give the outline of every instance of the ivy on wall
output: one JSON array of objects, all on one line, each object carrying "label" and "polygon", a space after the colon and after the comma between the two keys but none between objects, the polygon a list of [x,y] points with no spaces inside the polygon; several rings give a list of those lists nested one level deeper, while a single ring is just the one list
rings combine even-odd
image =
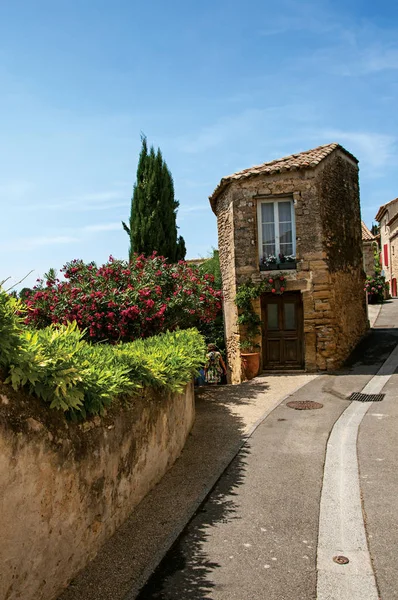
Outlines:
[{"label": "ivy on wall", "polygon": [[259,316],[255,311],[253,307],[253,301],[258,298],[264,293],[271,293],[281,295],[285,290],[286,282],[285,275],[282,273],[276,277],[272,277],[257,284],[250,282],[244,283],[239,285],[237,291],[235,299],[235,303],[239,309],[238,324],[243,326],[245,330],[245,339],[240,345],[242,350],[254,351],[259,345],[255,343],[255,339],[261,332],[261,320]]}]

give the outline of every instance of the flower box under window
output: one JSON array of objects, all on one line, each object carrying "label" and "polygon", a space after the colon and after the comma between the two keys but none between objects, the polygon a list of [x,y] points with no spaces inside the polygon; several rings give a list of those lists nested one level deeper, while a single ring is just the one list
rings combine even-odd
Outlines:
[{"label": "flower box under window", "polygon": [[264,264],[260,263],[260,271],[268,271],[281,270],[279,271],[287,270],[291,270],[296,269],[297,265],[297,261],[288,261],[290,262],[278,263],[272,263]]}]

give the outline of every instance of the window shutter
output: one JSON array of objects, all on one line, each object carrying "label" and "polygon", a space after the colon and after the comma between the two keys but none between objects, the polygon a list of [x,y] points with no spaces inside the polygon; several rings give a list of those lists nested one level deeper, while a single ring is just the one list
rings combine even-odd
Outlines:
[{"label": "window shutter", "polygon": [[388,264],[388,244],[384,244],[384,266],[386,267],[390,266]]}]

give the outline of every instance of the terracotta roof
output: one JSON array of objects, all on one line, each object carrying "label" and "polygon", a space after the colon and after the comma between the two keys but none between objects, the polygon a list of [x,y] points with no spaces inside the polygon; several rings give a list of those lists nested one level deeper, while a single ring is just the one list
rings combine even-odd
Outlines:
[{"label": "terracotta roof", "polygon": [[341,150],[357,163],[359,162],[354,156],[337,143],[325,144],[314,149],[291,155],[242,170],[223,178],[209,198],[213,211],[215,208],[215,202],[218,196],[232,181],[258,175],[268,175],[281,172],[312,168],[316,167],[320,162],[337,149]]},{"label": "terracotta roof", "polygon": [[363,221],[361,221],[362,233],[362,240],[365,241],[371,241],[375,240],[375,237],[371,232]]},{"label": "terracotta roof", "polygon": [[387,210],[390,205],[398,201],[398,198],[395,199],[389,202],[384,205],[380,206],[380,207],[375,217],[375,221],[376,219],[379,223]]}]

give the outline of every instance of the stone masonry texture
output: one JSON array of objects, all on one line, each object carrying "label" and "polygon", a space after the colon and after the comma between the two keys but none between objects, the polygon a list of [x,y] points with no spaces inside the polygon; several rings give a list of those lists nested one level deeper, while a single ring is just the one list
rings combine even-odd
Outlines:
[{"label": "stone masonry texture", "polygon": [[[242,379],[239,344],[242,334],[237,323],[238,314],[234,302],[237,285],[248,281],[259,282],[263,278],[269,278],[275,272],[260,272],[257,225],[257,202],[265,197],[270,198],[286,194],[293,198],[296,224],[296,247],[297,269],[285,272],[287,280],[286,291],[301,291],[304,314],[304,357],[306,371],[333,370],[340,366],[367,329],[367,323],[364,278],[357,160],[337,144],[327,146],[318,162],[307,167],[290,165],[288,170],[282,168],[279,172],[261,173],[257,171],[255,175],[228,179],[228,183],[218,187],[211,198],[212,207],[217,215],[221,271],[223,284],[227,353],[231,381],[238,384]],[[253,304],[261,319],[259,301]]]}]

